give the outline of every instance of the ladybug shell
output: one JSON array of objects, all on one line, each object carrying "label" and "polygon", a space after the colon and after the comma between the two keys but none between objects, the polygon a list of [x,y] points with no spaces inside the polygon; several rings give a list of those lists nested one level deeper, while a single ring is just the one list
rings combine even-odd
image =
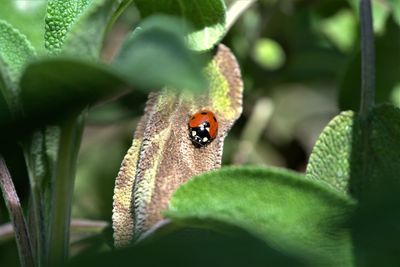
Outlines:
[{"label": "ladybug shell", "polygon": [[216,118],[213,112],[207,110],[203,110],[196,113],[190,118],[188,123],[189,131],[189,136],[195,146],[200,147],[205,146],[211,142],[216,138],[218,131],[218,123]]}]

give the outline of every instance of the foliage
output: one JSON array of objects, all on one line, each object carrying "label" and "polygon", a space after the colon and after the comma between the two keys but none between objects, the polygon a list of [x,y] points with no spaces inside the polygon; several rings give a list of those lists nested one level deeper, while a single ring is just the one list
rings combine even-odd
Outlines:
[{"label": "foliage", "polygon": [[[22,266],[108,266],[112,264],[141,264],[263,266],[395,266],[398,262],[399,214],[396,205],[399,201],[400,189],[398,177],[400,153],[399,68],[400,4],[395,0],[372,1],[374,40],[358,32],[368,30],[368,21],[358,19],[367,9],[359,9],[359,3],[368,4],[369,0],[287,1],[259,0],[248,8],[231,30],[226,27],[241,15],[237,8],[241,1],[203,0],[156,1],[150,0],[74,0],[22,1],[4,0],[0,13],[0,160],[0,184],[9,215],[0,203],[0,223],[13,222],[16,239],[12,239],[6,224],[0,227],[0,261],[7,266],[17,266],[17,252]],[[192,113],[203,108],[214,110],[220,124],[219,137],[206,148],[195,148],[187,137],[187,121]],[[367,45],[376,44],[376,62],[359,47],[360,40]],[[111,232],[112,192],[117,169],[129,144],[133,144],[125,156],[116,181]],[[359,105],[375,90],[378,105],[372,104],[358,112]],[[219,168],[221,164],[262,165],[266,166],[226,166]],[[243,109],[243,114],[235,127],[231,128]],[[222,39],[233,51],[220,44]],[[372,82],[376,72],[376,91]],[[268,167],[273,164],[287,168]],[[93,220],[83,222],[79,217]],[[132,130],[136,129],[132,143]]]}]

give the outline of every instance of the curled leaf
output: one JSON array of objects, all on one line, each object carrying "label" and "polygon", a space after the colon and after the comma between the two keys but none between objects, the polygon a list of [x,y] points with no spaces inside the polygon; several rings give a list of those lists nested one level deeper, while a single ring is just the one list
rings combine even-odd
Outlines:
[{"label": "curled leaf", "polygon": [[[162,93],[150,95],[144,115],[136,131],[132,146],[125,157],[116,181],[114,195],[113,218],[114,237],[116,246],[123,246],[128,244],[139,236],[162,218],[161,211],[167,208],[170,197],[175,190],[193,176],[220,167],[224,139],[235,121],[242,112],[242,94],[243,86],[238,64],[229,49],[221,44],[214,58],[205,69],[205,73],[209,81],[209,89],[200,95],[194,95],[186,91],[179,93],[171,89],[165,89]],[[192,114],[203,109],[208,109],[214,111],[219,123],[218,137],[208,146],[201,148],[195,148],[188,136],[188,120]]]}]

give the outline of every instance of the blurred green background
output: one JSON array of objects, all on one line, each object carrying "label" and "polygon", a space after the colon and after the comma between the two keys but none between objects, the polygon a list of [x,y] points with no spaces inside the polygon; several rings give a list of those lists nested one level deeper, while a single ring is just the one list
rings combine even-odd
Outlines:
[{"label": "blurred green background", "polygon": [[[234,25],[222,42],[232,49],[240,64],[245,85],[243,114],[227,137],[224,149],[223,164],[244,164],[281,166],[302,172],[316,140],[322,130],[330,120],[342,110],[352,109],[357,111],[360,83],[360,61],[357,1],[347,0],[258,0]],[[73,217],[111,222],[114,181],[125,153],[130,145],[137,121],[142,114],[147,96],[137,91],[119,99],[94,108],[90,111],[80,153],[72,210]],[[374,1],[374,26],[376,34],[377,99],[381,102],[388,100],[400,106],[400,5],[393,0]],[[103,51],[103,59],[106,63],[112,58],[126,34],[131,31],[140,19],[133,5],[121,17],[110,32]],[[28,182],[24,171],[13,167],[12,162],[23,162],[22,154],[14,153],[8,160],[18,192],[25,205],[28,198]],[[0,241],[0,266],[15,266],[18,258],[14,241],[8,237]],[[0,225],[10,221],[2,200],[0,206]],[[76,248],[86,248],[81,244],[76,244]],[[19,151],[17,147],[9,147],[15,151]],[[235,1],[226,1],[228,5]]]}]

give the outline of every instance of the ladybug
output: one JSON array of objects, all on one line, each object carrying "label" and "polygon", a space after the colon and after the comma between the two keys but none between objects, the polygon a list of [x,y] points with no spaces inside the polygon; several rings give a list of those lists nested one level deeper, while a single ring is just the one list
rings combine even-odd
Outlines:
[{"label": "ladybug", "polygon": [[216,118],[213,112],[206,110],[202,110],[192,115],[188,123],[189,137],[194,145],[199,148],[204,147],[210,143],[216,138],[218,130],[218,123]]}]

